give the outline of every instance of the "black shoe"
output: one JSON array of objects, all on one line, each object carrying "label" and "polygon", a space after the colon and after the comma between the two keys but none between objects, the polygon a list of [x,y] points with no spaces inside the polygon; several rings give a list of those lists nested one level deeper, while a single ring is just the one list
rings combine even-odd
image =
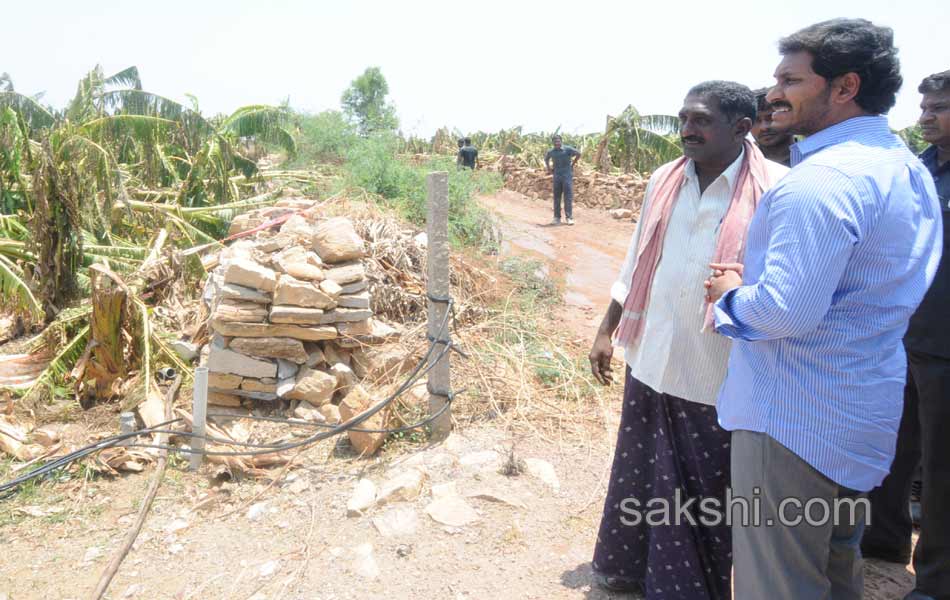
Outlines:
[{"label": "black shoe", "polygon": [[597,572],[593,572],[592,577],[594,582],[600,587],[612,592],[637,594],[641,596],[645,595],[645,590],[642,582],[617,576],[611,576],[603,574]]},{"label": "black shoe", "polygon": [[863,558],[870,558],[903,565],[909,564],[911,559],[911,555],[910,551],[901,551],[896,549],[867,544],[861,544],[861,553]]}]

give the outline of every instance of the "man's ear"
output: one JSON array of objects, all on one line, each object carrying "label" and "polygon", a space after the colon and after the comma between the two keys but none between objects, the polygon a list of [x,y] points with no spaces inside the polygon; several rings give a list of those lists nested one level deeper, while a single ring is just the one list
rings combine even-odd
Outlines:
[{"label": "man's ear", "polygon": [[860,91],[861,81],[860,76],[856,73],[850,72],[842,75],[836,78],[832,81],[832,101],[837,104],[846,104],[854,99]]},{"label": "man's ear", "polygon": [[734,133],[738,139],[744,139],[751,131],[753,124],[753,120],[747,117],[741,117],[736,123],[734,127]]}]

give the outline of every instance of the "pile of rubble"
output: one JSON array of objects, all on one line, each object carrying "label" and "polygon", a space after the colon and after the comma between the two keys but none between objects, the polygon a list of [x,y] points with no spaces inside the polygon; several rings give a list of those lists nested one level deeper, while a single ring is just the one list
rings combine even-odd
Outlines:
[{"label": "pile of rubble", "polygon": [[[577,169],[574,174],[574,203],[594,208],[623,209],[631,210],[634,219],[638,218],[645,191],[647,180],[636,174],[624,174],[618,175],[606,174],[595,171],[581,171]],[[543,170],[522,166],[508,156],[502,156],[495,165],[503,176],[506,188],[516,191],[534,199],[548,200],[552,198],[552,176]]]},{"label": "pile of rubble", "polygon": [[[366,272],[364,243],[349,218],[318,218],[309,202],[282,200],[272,207],[243,215],[233,222],[231,234],[250,233],[216,255],[203,296],[210,311],[210,342],[202,351],[201,363],[209,368],[209,404],[233,407],[281,406],[299,418],[334,424],[358,414],[377,401],[372,391],[413,366],[399,349],[383,345],[399,336],[398,329],[373,316]],[[349,436],[359,450],[373,452],[383,440],[383,434],[356,434]],[[364,423],[364,428],[383,428],[387,416],[383,411]],[[279,228],[272,220],[285,217]]]}]

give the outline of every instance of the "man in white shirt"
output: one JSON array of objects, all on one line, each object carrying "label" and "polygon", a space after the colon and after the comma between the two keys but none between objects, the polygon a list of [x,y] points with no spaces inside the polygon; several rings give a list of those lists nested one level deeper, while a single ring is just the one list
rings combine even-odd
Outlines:
[{"label": "man in white shirt", "polygon": [[[594,376],[604,385],[613,381],[610,365],[614,343],[623,348],[627,365],[621,422],[608,491],[593,560],[594,579],[607,589],[639,592],[647,598],[725,599],[730,597],[731,535],[725,521],[708,527],[699,521],[698,502],[704,498],[724,500],[730,474],[730,437],[717,423],[715,401],[724,376],[731,342],[713,332],[703,284],[709,273],[709,264],[727,258],[741,262],[745,230],[761,194],[789,169],[767,160],[747,138],[756,115],[756,99],[749,88],[733,82],[710,81],[691,88],[679,113],[684,157],[657,169],[649,181],[637,229],[589,357]],[[696,499],[687,512],[696,518],[677,517],[676,497]],[[669,508],[665,515],[650,510],[662,506]],[[657,498],[666,504],[647,503]]]}]

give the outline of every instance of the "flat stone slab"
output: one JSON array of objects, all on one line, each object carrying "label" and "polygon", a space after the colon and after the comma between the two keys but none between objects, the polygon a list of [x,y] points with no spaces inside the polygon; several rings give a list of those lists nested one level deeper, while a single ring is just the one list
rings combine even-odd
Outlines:
[{"label": "flat stone slab", "polygon": [[268,315],[267,308],[261,304],[250,302],[241,302],[230,299],[224,299],[218,303],[213,316],[214,319],[223,322],[238,322],[257,323],[265,321]]},{"label": "flat stone slab", "polygon": [[234,351],[213,346],[210,352],[208,360],[209,371],[221,373],[228,373],[245,377],[260,378],[276,377],[277,371],[277,366],[275,362],[260,360],[244,355]]},{"label": "flat stone slab", "polygon": [[472,523],[478,520],[479,516],[473,507],[460,497],[451,495],[447,495],[435,500],[428,505],[425,510],[428,515],[434,520],[439,523],[453,527],[461,527]]},{"label": "flat stone slab", "polygon": [[360,479],[347,503],[347,516],[354,517],[360,516],[375,505],[376,501],[377,489],[374,483],[368,479]]},{"label": "flat stone slab", "polygon": [[383,504],[388,502],[405,501],[409,501],[413,500],[419,496],[422,490],[423,485],[427,477],[424,471],[416,468],[409,468],[402,472],[396,474],[384,482],[380,487],[377,499],[378,504]]},{"label": "flat stone slab", "polygon": [[283,359],[299,364],[307,362],[308,355],[301,340],[282,337],[236,337],[229,343],[229,348],[240,353],[256,357]]},{"label": "flat stone slab", "polygon": [[333,297],[327,294],[315,283],[308,281],[302,281],[288,275],[282,275],[278,281],[274,296],[274,305],[287,305],[322,309],[326,310],[334,308],[337,304]]},{"label": "flat stone slab", "polygon": [[225,270],[224,277],[225,283],[231,283],[241,285],[246,287],[270,292],[274,291],[276,284],[276,273],[272,270],[265,267],[251,260],[238,258],[229,263]]},{"label": "flat stone slab", "polygon": [[249,302],[261,304],[270,304],[272,301],[270,294],[254,289],[239,285],[230,283],[226,283],[220,288],[219,295],[222,299],[227,299],[244,302]]},{"label": "flat stone slab", "polygon": [[271,323],[277,323],[305,325],[324,325],[338,323],[361,321],[367,319],[373,315],[372,310],[360,309],[338,309],[327,311],[315,308],[305,308],[293,306],[285,306],[273,305],[270,314]]},{"label": "flat stone slab", "polygon": [[309,327],[290,324],[246,323],[233,323],[214,320],[211,327],[221,335],[232,337],[287,337],[305,341],[319,341],[336,339],[339,335],[338,330],[332,326]]},{"label": "flat stone slab", "polygon": [[325,278],[333,281],[342,286],[360,281],[365,279],[365,267],[360,261],[355,261],[350,263],[342,264],[324,270]]},{"label": "flat stone slab", "polygon": [[419,520],[415,510],[406,506],[399,506],[390,509],[372,519],[374,526],[381,535],[385,537],[394,537],[411,536],[417,532],[419,525]]},{"label": "flat stone slab", "polygon": [[340,286],[340,294],[355,294],[367,289],[368,289],[369,284],[368,280],[362,279],[361,280],[346,284]]},{"label": "flat stone slab", "polygon": [[316,308],[308,308],[293,306],[274,305],[271,310],[270,315],[270,322],[277,324],[289,324],[318,325],[328,323],[322,319],[326,311]]},{"label": "flat stone slab", "polygon": [[315,407],[319,407],[330,402],[336,387],[336,376],[317,370],[305,368],[298,373],[293,390],[285,396],[291,399],[305,400]]},{"label": "flat stone slab", "polygon": [[342,295],[338,297],[337,304],[341,308],[364,309],[370,309],[370,295],[368,291],[365,291],[361,293],[349,295]]},{"label": "flat stone slab", "polygon": [[240,389],[234,389],[222,390],[211,388],[209,386],[209,392],[242,397],[262,401],[270,402],[275,400],[279,397],[273,393],[251,391]]}]

